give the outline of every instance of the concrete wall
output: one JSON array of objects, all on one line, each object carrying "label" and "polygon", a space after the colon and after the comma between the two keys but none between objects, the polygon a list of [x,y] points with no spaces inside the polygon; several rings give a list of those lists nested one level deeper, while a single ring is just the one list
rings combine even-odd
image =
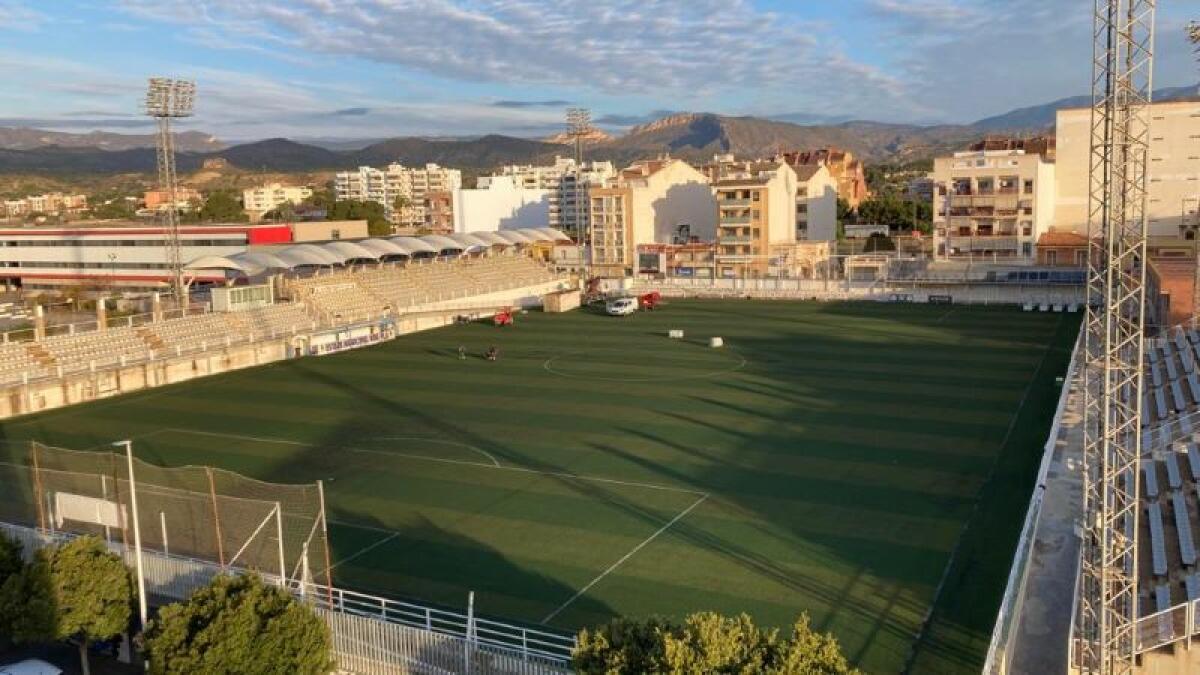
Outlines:
[{"label": "concrete wall", "polygon": [[339,239],[359,239],[368,237],[368,226],[366,220],[343,220],[341,221],[309,221],[290,223],[293,234],[293,240],[298,243],[318,241],[322,242],[334,239],[333,235],[336,230]]},{"label": "concrete wall", "polygon": [[[807,210],[806,217],[807,227],[805,239],[811,241],[833,241],[837,239],[837,209],[838,189],[837,182],[830,174],[827,168],[821,167],[805,184],[807,197],[797,197],[797,204],[804,204]],[[797,240],[802,238],[798,229]]]},{"label": "concrete wall", "polygon": [[76,373],[59,379],[45,380],[9,386],[0,390],[0,419],[101,399],[154,387],[183,382],[200,377],[236,370],[281,360],[288,357],[288,339],[275,339],[248,345],[240,345],[188,356],[171,358],[92,373]]}]

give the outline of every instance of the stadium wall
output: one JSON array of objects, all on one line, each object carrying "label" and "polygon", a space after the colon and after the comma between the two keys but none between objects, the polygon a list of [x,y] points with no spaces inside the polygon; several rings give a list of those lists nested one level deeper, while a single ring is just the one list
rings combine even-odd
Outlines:
[{"label": "stadium wall", "polygon": [[844,300],[902,300],[914,302],[929,302],[931,297],[948,298],[949,302],[967,304],[1034,304],[1061,305],[1082,304],[1085,292],[1081,286],[975,282],[903,283],[806,280],[773,278],[759,279],[690,279],[674,278],[659,280],[635,280],[632,287],[643,290],[656,290],[669,297],[734,298],[837,301]]},{"label": "stadium wall", "polygon": [[69,374],[62,377],[11,385],[0,390],[0,419],[12,417],[110,397],[273,362],[288,358],[290,343],[288,339],[278,338],[247,344],[216,348],[209,351],[176,357],[170,357],[104,370]]}]

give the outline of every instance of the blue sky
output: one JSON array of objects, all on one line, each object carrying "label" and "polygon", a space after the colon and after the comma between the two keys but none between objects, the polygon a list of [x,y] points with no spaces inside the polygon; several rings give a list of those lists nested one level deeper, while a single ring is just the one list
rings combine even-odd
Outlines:
[{"label": "blue sky", "polygon": [[[590,106],[595,118],[614,129],[679,110],[767,116],[789,114],[904,122],[963,122],[1088,91],[1091,0],[533,0],[126,0],[110,2],[0,0],[0,124],[67,129],[146,130],[137,110],[146,77],[157,74],[196,79],[199,88],[197,116],[186,124],[232,140],[280,136],[344,138],[493,133],[540,135],[557,130],[566,105]],[[1167,1],[1159,5],[1156,87],[1196,83],[1198,72],[1183,35],[1189,2]]]}]

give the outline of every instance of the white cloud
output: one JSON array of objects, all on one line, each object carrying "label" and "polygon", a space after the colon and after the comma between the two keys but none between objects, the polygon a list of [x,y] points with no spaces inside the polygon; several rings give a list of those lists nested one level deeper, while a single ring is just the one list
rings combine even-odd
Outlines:
[{"label": "white cloud", "polygon": [[0,27],[6,31],[10,30],[27,32],[39,30],[42,25],[48,21],[48,17],[44,14],[35,10],[27,3],[20,0],[0,0]]},{"label": "white cloud", "polygon": [[[204,4],[183,0],[125,0],[126,9],[144,17],[188,25],[191,34],[219,47],[246,39],[258,47],[309,55],[314,52],[392,64],[447,80],[591,91],[599,95],[655,95],[693,104],[731,92],[772,90],[780,97],[799,95],[828,104],[851,98],[864,83],[880,87],[889,105],[914,108],[902,83],[825,42],[826,26],[756,9],[750,0],[561,0],[553,3],[540,0],[352,0],[336,3],[329,0],[294,0],[285,4],[254,0],[212,0]],[[810,89],[814,80],[823,83],[820,93]]]}]

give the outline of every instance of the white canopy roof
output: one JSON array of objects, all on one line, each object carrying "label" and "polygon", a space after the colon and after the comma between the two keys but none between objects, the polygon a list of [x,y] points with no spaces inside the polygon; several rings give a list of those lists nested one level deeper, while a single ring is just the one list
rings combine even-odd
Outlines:
[{"label": "white canopy roof", "polygon": [[483,238],[473,233],[454,233],[446,236],[448,238],[465,245],[469,247],[477,247],[490,248],[494,242]]},{"label": "white canopy roof", "polygon": [[501,237],[514,244],[528,244],[535,243],[537,240],[516,230],[503,230],[496,233]]},{"label": "white canopy roof", "polygon": [[436,254],[440,252],[440,249],[419,238],[410,236],[389,237],[390,242],[398,244],[410,251],[410,255],[417,253],[429,253]]},{"label": "white canopy roof", "polygon": [[571,238],[562,231],[548,227],[541,227],[537,228],[531,228],[537,231],[545,234],[552,238],[555,241],[571,241]]},{"label": "white canopy roof", "polygon": [[374,260],[377,261],[381,255],[369,249],[355,243],[344,241],[331,241],[320,245],[323,249],[340,258],[340,262],[343,263],[358,259]]},{"label": "white canopy roof", "polygon": [[211,255],[207,255],[198,258],[186,264],[183,269],[190,270],[219,269],[232,269],[248,274],[252,274],[262,270],[262,268],[249,263],[235,260],[231,257]]},{"label": "white canopy roof", "polygon": [[374,239],[359,240],[354,243],[375,253],[380,257],[387,256],[410,256],[411,254],[406,248],[401,245],[385,239],[372,238]]},{"label": "white canopy roof", "polygon": [[229,257],[233,260],[241,262],[246,262],[267,269],[290,269],[290,266],[283,260],[273,253],[267,251],[257,250],[249,250]]},{"label": "white canopy roof", "polygon": [[436,235],[426,235],[419,238],[440,251],[438,252],[449,250],[465,250],[467,246],[446,236]]},{"label": "white canopy roof", "polygon": [[515,231],[536,241],[555,241],[554,237],[544,232],[539,228],[521,228]]},{"label": "white canopy roof", "polygon": [[480,240],[488,242],[489,245],[508,246],[512,246],[514,243],[494,232],[490,231],[482,231],[478,232],[470,233],[470,235]]},{"label": "white canopy roof", "polygon": [[275,252],[276,257],[285,262],[289,268],[308,265],[318,266],[339,265],[344,263],[344,259],[318,246],[310,244],[297,244]]}]

